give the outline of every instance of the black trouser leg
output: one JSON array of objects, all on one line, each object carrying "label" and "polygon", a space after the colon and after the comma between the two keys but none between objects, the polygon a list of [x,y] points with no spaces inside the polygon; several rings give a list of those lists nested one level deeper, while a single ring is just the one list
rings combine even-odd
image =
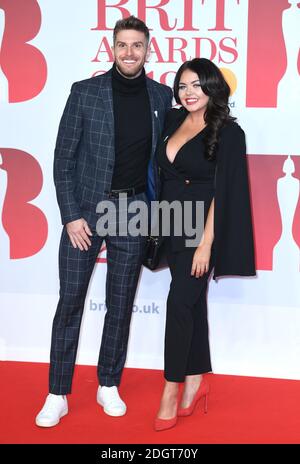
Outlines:
[{"label": "black trouser leg", "polygon": [[167,303],[165,346],[165,376],[166,380],[176,382],[183,382],[186,375],[199,374],[210,371],[211,367],[208,333],[207,310],[206,298],[207,288],[207,281],[212,268],[213,259],[211,259],[210,271],[198,279],[191,275],[192,261],[195,249],[187,248],[185,250],[174,253],[169,250],[168,257],[172,278]]}]

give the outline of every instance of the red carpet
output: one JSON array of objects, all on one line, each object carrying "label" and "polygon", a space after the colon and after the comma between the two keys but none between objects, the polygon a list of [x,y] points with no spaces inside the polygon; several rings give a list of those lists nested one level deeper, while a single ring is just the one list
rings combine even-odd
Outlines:
[{"label": "red carpet", "polygon": [[137,444],[141,443],[146,444],[196,444],[269,443],[300,443],[300,381],[217,375],[207,375],[211,388],[207,416],[203,412],[203,404],[199,403],[193,415],[186,418],[180,418],[176,427],[167,431],[157,432],[153,431],[153,421],[158,408],[163,381],[162,372],[157,370],[125,369],[120,391],[128,407],[128,413],[122,418],[112,418],[107,416],[97,404],[95,399],[97,387],[96,368],[92,366],[76,366],[72,393],[69,397],[69,414],[61,420],[59,425],[51,429],[42,429],[35,426],[34,421],[35,416],[43,404],[47,390],[48,364],[9,362],[0,362],[1,385],[0,390],[0,443],[5,444],[56,443]]}]

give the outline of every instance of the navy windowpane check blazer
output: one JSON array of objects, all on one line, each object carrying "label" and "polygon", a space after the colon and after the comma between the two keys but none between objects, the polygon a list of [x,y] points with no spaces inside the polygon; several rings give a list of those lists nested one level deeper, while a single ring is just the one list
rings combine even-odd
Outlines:
[{"label": "navy windowpane check blazer", "polygon": [[[112,74],[111,70],[105,74],[78,82],[73,85],[60,122],[55,150],[54,165],[54,179],[59,207],[63,224],[85,217],[96,224],[96,207],[99,202],[107,198],[110,191],[115,159],[113,101],[112,86],[111,82]],[[148,170],[147,195],[150,200],[158,198],[159,186],[158,172],[155,157],[156,144],[163,128],[166,111],[171,107],[172,97],[172,92],[170,88],[146,77],[151,110],[152,130],[152,151]]]}]

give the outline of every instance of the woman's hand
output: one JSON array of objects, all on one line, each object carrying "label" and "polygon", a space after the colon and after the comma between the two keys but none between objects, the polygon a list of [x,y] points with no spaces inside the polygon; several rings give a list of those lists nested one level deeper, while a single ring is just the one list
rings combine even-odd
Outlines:
[{"label": "woman's hand", "polygon": [[211,245],[203,243],[198,246],[194,254],[191,272],[191,276],[195,276],[197,278],[201,277],[206,272],[208,272],[211,253]]}]

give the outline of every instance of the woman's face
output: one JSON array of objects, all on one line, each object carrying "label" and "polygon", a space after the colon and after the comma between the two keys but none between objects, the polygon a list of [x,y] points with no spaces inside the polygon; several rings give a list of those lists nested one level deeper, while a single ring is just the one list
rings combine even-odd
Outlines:
[{"label": "woman's face", "polygon": [[188,69],[182,73],[179,84],[179,89],[178,94],[181,104],[185,108],[190,112],[195,112],[199,111],[203,112],[206,110],[209,98],[202,90],[199,79],[198,75],[194,72]]}]

